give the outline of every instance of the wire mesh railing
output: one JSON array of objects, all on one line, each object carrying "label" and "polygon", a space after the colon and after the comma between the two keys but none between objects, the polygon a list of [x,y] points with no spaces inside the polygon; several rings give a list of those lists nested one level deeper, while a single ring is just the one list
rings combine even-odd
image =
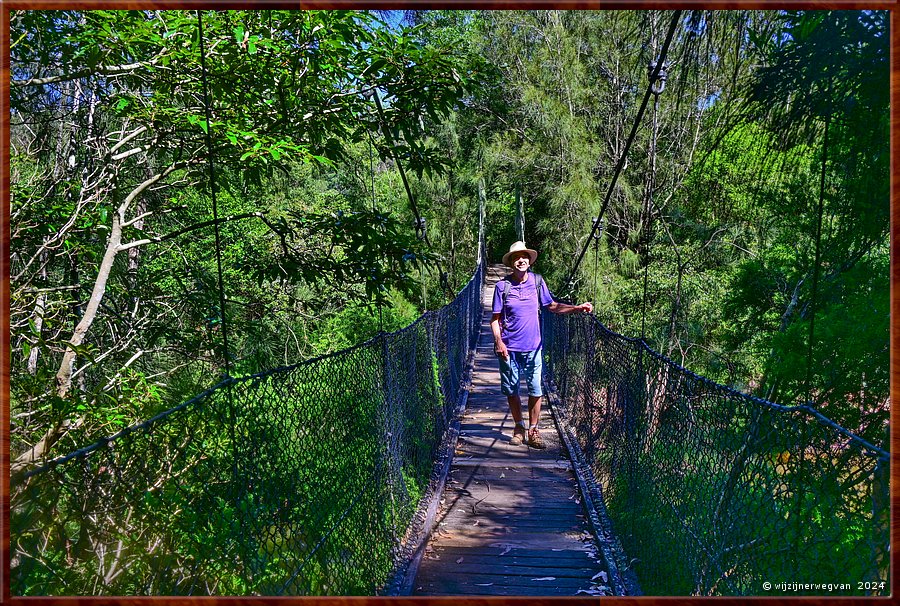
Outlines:
[{"label": "wire mesh railing", "polygon": [[602,498],[597,509],[621,544],[616,557],[619,570],[627,571],[632,591],[652,595],[889,595],[889,453],[868,443],[805,406],[784,407],[739,393],[698,376],[649,349],[642,340],[625,338],[607,329],[594,316],[543,314],[545,369],[561,399],[556,409],[582,463]]},{"label": "wire mesh railing", "polygon": [[480,262],[471,280],[448,306],[426,314],[403,330],[379,336],[347,350],[247,377],[227,380],[171,410],[11,480],[11,595],[376,595],[409,555],[413,523],[423,495],[428,489],[455,408],[469,354],[474,348],[480,323],[484,262]]}]

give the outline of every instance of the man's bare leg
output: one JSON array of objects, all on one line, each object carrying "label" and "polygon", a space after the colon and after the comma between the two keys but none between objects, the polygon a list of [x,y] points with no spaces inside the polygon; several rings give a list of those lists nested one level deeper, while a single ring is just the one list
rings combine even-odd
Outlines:
[{"label": "man's bare leg", "polygon": [[540,419],[541,409],[541,404],[542,396],[529,396],[528,406],[529,412],[529,425],[531,429],[537,426]]},{"label": "man's bare leg", "polygon": [[[521,401],[520,397],[517,393],[516,395],[508,395],[507,400],[511,415],[515,423],[518,424],[523,420],[521,408]],[[529,409],[531,405],[530,398],[529,400]]]},{"label": "man's bare leg", "polygon": [[529,396],[529,429],[527,437],[527,442],[529,446],[540,449],[547,448],[541,437],[538,428],[538,423],[540,419],[541,407],[541,396]]},{"label": "man's bare leg", "polygon": [[527,437],[526,427],[523,421],[521,406],[521,400],[518,394],[507,396],[507,399],[511,415],[515,423],[512,437],[510,441],[511,445],[516,446],[523,443]]}]

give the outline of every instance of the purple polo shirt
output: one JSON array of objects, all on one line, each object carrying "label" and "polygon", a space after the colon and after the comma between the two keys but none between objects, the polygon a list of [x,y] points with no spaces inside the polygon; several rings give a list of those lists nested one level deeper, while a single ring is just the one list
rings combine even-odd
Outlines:
[{"label": "purple polo shirt", "polygon": [[[542,279],[540,297],[536,291],[534,275],[529,271],[520,284],[506,278],[496,283],[491,313],[501,313],[501,338],[509,351],[520,352],[533,351],[542,348],[542,343],[538,315],[538,298],[541,306],[551,305],[554,301],[546,284]],[[506,300],[506,313],[502,314],[503,302],[503,289],[506,282],[510,283]]]}]

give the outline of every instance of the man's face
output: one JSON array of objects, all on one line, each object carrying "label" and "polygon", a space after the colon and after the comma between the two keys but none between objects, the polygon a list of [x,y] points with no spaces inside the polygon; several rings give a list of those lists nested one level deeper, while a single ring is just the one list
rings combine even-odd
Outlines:
[{"label": "man's face", "polygon": [[511,264],[513,268],[519,271],[527,271],[530,265],[530,257],[528,253],[524,252],[519,252],[512,255],[511,260]]}]

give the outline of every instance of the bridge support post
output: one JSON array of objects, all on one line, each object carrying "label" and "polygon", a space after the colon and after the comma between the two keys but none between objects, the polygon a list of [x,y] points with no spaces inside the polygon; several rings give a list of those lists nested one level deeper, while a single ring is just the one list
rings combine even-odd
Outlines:
[{"label": "bridge support post", "polygon": [[517,239],[521,241],[525,240],[524,231],[525,227],[524,206],[521,194],[521,186],[517,184],[516,189],[516,206],[517,210],[516,219],[516,229]]}]

